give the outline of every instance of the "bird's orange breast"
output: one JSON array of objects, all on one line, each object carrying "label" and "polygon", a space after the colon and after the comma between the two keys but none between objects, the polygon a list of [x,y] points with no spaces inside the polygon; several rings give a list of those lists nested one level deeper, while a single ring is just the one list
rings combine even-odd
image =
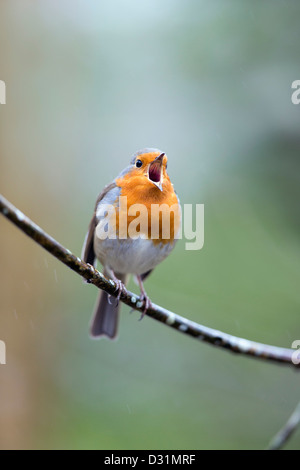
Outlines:
[{"label": "bird's orange breast", "polygon": [[[121,221],[127,220],[127,236],[130,236],[130,230],[139,219],[137,230],[143,236],[147,238],[152,238],[154,244],[160,244],[173,243],[181,224],[181,210],[180,205],[172,184],[167,174],[164,175],[163,186],[163,192],[148,180],[146,176],[135,175],[133,171],[116,180],[116,184],[121,188],[120,196],[127,197],[127,207],[121,206],[121,212],[117,209],[116,228],[118,235]],[[137,204],[143,205],[142,207],[134,206]]]}]

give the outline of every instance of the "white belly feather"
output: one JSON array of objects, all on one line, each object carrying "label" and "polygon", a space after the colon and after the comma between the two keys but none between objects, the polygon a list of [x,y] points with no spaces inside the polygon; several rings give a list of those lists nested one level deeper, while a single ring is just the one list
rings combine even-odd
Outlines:
[{"label": "white belly feather", "polygon": [[154,245],[152,240],[142,238],[121,240],[117,239],[109,239],[101,240],[95,236],[94,243],[94,249],[97,257],[104,266],[110,267],[114,271],[121,274],[131,273],[132,274],[140,275],[152,269],[158,264],[165,259],[175,246],[175,243],[162,244],[162,243]]}]

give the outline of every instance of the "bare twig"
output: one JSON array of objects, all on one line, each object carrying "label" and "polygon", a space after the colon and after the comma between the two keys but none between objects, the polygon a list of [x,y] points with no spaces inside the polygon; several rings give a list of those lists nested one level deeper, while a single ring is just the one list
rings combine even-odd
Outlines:
[{"label": "bare twig", "polygon": [[299,402],[296,408],[285,425],[275,436],[272,440],[269,445],[268,450],[278,450],[282,448],[283,447],[299,425],[300,423],[300,402]]},{"label": "bare twig", "polygon": [[[167,325],[178,331],[202,341],[228,350],[237,353],[255,358],[284,364],[293,367],[300,367],[292,361],[294,350],[264,344],[241,338],[198,324],[161,307],[152,303],[146,314],[150,317]],[[0,194],[0,212],[17,226],[25,233],[49,252],[74,271],[91,283],[113,296],[117,296],[117,286],[113,281],[106,278],[92,266],[85,263],[60,244],[53,238],[46,233],[2,196]],[[120,300],[132,308],[141,312],[143,309],[143,304],[137,296],[126,289],[121,295]]]}]

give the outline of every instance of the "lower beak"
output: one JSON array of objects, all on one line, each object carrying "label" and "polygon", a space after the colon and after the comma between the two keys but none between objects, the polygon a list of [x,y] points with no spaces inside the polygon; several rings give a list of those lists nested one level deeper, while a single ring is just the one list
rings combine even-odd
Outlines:
[{"label": "lower beak", "polygon": [[165,154],[166,153],[162,153],[151,163],[150,164],[148,170],[148,179],[162,191],[163,190],[162,186],[163,180],[163,161]]}]

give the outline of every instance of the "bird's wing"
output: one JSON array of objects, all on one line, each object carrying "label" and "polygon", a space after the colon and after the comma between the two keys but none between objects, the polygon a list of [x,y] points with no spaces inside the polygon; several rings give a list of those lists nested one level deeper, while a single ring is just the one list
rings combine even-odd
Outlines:
[{"label": "bird's wing", "polygon": [[97,198],[96,202],[93,216],[90,222],[89,226],[84,242],[82,250],[82,254],[81,256],[83,261],[92,265],[94,265],[96,257],[94,250],[94,232],[97,225],[97,220],[96,213],[99,202],[107,196],[110,191],[118,187],[114,181],[106,186],[104,188]]},{"label": "bird's wing", "polygon": [[143,282],[149,275],[150,275],[153,270],[152,269],[148,271],[147,272],[142,274],[140,277]]}]

